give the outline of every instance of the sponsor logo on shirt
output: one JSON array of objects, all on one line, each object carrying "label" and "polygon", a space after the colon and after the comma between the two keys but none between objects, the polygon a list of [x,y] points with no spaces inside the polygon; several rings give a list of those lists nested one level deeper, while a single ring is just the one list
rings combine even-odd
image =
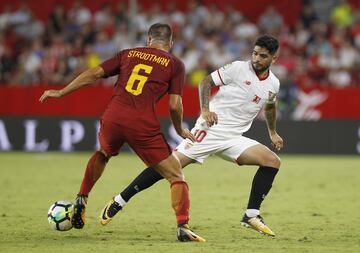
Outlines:
[{"label": "sponsor logo on shirt", "polygon": [[252,101],[253,103],[254,101],[257,105],[259,103],[261,99],[258,95],[254,95],[254,97]]}]

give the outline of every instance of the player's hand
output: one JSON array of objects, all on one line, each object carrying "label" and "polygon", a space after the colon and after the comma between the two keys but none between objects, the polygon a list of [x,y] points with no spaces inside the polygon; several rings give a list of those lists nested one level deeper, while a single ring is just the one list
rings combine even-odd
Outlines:
[{"label": "player's hand", "polygon": [[61,98],[63,95],[61,91],[62,90],[45,90],[41,97],[39,99],[40,102],[42,103],[49,98]]},{"label": "player's hand", "polygon": [[211,126],[218,123],[218,117],[216,113],[215,112],[207,111],[202,111],[201,115],[202,117],[205,121],[208,127],[212,127]]},{"label": "player's hand", "polygon": [[271,134],[270,133],[270,138],[273,146],[275,149],[279,151],[280,150],[283,148],[283,140],[276,132]]},{"label": "player's hand", "polygon": [[181,132],[181,133],[178,134],[182,137],[182,138],[191,140],[193,142],[197,141],[195,140],[195,136],[191,133],[189,129],[183,128]]}]

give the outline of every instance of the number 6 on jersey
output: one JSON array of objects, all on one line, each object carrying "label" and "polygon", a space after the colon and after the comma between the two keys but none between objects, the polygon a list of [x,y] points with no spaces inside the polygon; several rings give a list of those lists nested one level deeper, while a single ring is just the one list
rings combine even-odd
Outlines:
[{"label": "number 6 on jersey", "polygon": [[[147,76],[141,75],[139,73],[140,70],[143,70],[146,74],[150,74],[152,72],[153,68],[153,67],[148,65],[142,64],[138,64],[133,68],[132,73],[129,78],[125,88],[127,92],[131,93],[136,96],[137,96],[142,93],[143,88],[148,78]],[[138,85],[137,85],[136,89],[134,89],[135,81],[138,81]]]}]

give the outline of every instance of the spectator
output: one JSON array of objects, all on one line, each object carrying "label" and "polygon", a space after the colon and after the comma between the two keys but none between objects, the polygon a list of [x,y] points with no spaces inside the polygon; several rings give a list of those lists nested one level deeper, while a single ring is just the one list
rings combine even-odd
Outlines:
[{"label": "spectator", "polygon": [[[265,9],[258,19],[258,26],[253,22],[237,9],[238,5],[230,5],[225,3],[220,6],[214,4],[204,5],[201,0],[189,0],[186,12],[177,9],[172,1],[166,7],[155,3],[150,9],[144,9],[139,0],[138,13],[130,16],[127,4],[122,1],[118,1],[114,14],[106,0],[94,14],[94,20],[87,6],[88,2],[76,0],[67,12],[61,3],[55,5],[45,24],[34,16],[24,0],[13,13],[10,5],[4,5],[0,17],[0,82],[19,82],[26,85],[37,81],[61,84],[68,76],[72,77],[86,65],[91,66],[95,65],[108,56],[121,49],[137,46],[143,46],[146,42],[146,32],[151,22],[159,21],[172,23],[175,43],[172,52],[183,60],[189,73],[188,79],[196,85],[197,76],[201,76],[235,58],[248,59],[252,39],[262,33],[275,33],[280,39],[282,46],[278,62],[272,67],[285,75],[292,75],[296,84],[300,86],[309,86],[319,84],[347,86],[359,83],[360,63],[359,59],[360,41],[360,13],[358,9],[351,7],[345,0],[332,9],[333,25],[318,17],[325,17],[319,8],[310,0],[304,1],[297,24],[289,26],[274,6],[261,6]],[[94,50],[93,54],[88,54],[90,47]],[[59,77],[65,72],[67,77]]]},{"label": "spectator", "polygon": [[112,40],[109,39],[107,34],[105,32],[101,31],[99,32],[98,32],[95,39],[95,43],[93,45],[93,51],[100,57],[101,61],[101,62],[107,59],[112,57],[116,52],[115,47]]},{"label": "spectator", "polygon": [[236,24],[235,31],[234,31],[237,38],[242,39],[247,39],[252,40],[257,36],[259,32],[257,26],[249,21],[245,16],[244,16],[242,20],[241,20]]},{"label": "spectator", "polygon": [[33,13],[29,12],[28,15],[28,20],[26,23],[20,24],[17,26],[15,30],[19,37],[21,37],[30,41],[40,38],[44,32],[45,28],[43,23],[39,20],[35,18]]},{"label": "spectator", "polygon": [[312,25],[314,22],[318,21],[318,17],[314,8],[312,4],[310,3],[306,3],[303,7],[301,11],[300,18],[300,20],[302,24],[305,29],[309,29]]},{"label": "spectator", "polygon": [[202,57],[204,58],[199,59],[199,61],[197,65],[190,71],[189,70],[188,80],[190,84],[190,85],[194,86],[198,86],[198,85],[203,78],[207,76],[210,72],[208,70],[208,64],[207,60],[205,56]]},{"label": "spectator", "polygon": [[75,0],[75,1],[72,7],[69,11],[68,13],[68,17],[69,19],[74,21],[76,25],[81,26],[90,23],[92,20],[92,15],[90,11],[84,6],[83,6],[81,1],[79,0]]},{"label": "spectator", "polygon": [[122,24],[129,25],[128,8],[125,2],[121,1],[119,1],[117,5],[116,10],[114,14],[115,18],[115,21],[116,25],[120,25]]},{"label": "spectator", "polygon": [[340,3],[332,9],[331,14],[331,19],[335,26],[339,28],[343,28],[350,27],[353,23],[353,13],[351,5],[350,6],[346,0],[340,0]]},{"label": "spectator", "polygon": [[350,86],[351,82],[351,76],[349,72],[343,69],[338,69],[330,72],[329,73],[329,80],[332,85],[336,87],[342,88]]},{"label": "spectator", "polygon": [[189,5],[188,3],[189,9],[189,10],[187,14],[187,18],[189,22],[189,23],[192,27],[196,28],[202,24],[205,18],[208,14],[208,10],[207,9],[201,2],[201,0],[190,0]]},{"label": "spectator", "polygon": [[58,3],[54,6],[54,9],[52,13],[50,14],[48,22],[48,29],[49,29],[51,33],[59,34],[59,33],[63,32],[66,21],[65,18],[64,6],[62,5],[64,4]]},{"label": "spectator", "polygon": [[202,51],[197,49],[195,45],[192,41],[189,41],[185,49],[184,50],[182,55],[179,56],[183,59],[186,71],[190,73],[191,72],[196,68],[200,61],[200,59],[203,53],[202,52]]},{"label": "spectator", "polygon": [[168,12],[167,12],[171,25],[172,23],[173,30],[176,34],[177,33],[182,31],[179,31],[179,27],[183,27],[184,26],[186,21],[186,17],[184,13],[178,9],[177,8],[176,3],[170,1],[168,5]]},{"label": "spectator", "polygon": [[22,3],[21,1],[20,7],[12,14],[11,19],[11,24],[17,26],[15,25],[20,25],[25,24],[30,20],[31,12],[27,5],[25,1],[23,1]]},{"label": "spectator", "polygon": [[11,11],[11,5],[6,4],[5,6],[4,4],[4,9],[3,11],[0,15],[0,32],[4,31],[11,23],[12,14]]},{"label": "spectator", "polygon": [[116,50],[119,51],[124,49],[129,48],[132,46],[132,41],[129,34],[128,28],[126,24],[127,23],[122,23],[117,26],[113,39],[113,44]]},{"label": "spectator", "polygon": [[276,65],[280,65],[281,66],[285,69],[286,73],[286,75],[292,75],[296,67],[297,61],[296,56],[295,58],[290,48],[286,46],[285,45],[282,49],[281,54],[277,61],[276,60]]},{"label": "spectator", "polygon": [[351,37],[353,38],[355,46],[356,46],[359,51],[360,49],[360,12],[358,12],[355,18],[355,20],[354,24],[351,28]]},{"label": "spectator", "polygon": [[108,25],[109,20],[109,16],[110,18],[112,16],[111,7],[109,4],[110,3],[103,3],[98,11],[95,12],[94,18],[95,28],[97,31],[101,30],[104,26]]},{"label": "spectator", "polygon": [[85,48],[85,53],[86,57],[85,60],[86,68],[92,68],[97,66],[102,62],[100,57],[99,54],[95,53],[95,51],[93,50],[91,45],[87,45]]},{"label": "spectator", "polygon": [[2,42],[3,40],[0,33],[0,84],[3,84],[8,83],[12,81],[12,77],[11,73],[12,73],[16,66],[16,62],[9,47],[5,46]]},{"label": "spectator", "polygon": [[269,6],[261,16],[260,15],[259,22],[259,26],[265,33],[274,34],[279,34],[283,25],[283,18],[279,12],[272,6]]}]

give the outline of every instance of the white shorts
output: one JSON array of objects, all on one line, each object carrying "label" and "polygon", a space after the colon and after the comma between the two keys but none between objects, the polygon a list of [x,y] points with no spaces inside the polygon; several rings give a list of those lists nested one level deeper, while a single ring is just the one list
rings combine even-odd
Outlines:
[{"label": "white shorts", "polygon": [[207,157],[214,154],[226,160],[231,161],[236,163],[237,158],[247,149],[252,146],[259,144],[259,142],[241,135],[229,137],[225,135],[226,131],[214,131],[210,128],[205,129],[198,125],[194,125],[196,126],[190,131],[194,134],[197,141],[192,143],[190,140],[186,139],[181,142],[175,150],[179,151],[186,156],[202,164]]}]

